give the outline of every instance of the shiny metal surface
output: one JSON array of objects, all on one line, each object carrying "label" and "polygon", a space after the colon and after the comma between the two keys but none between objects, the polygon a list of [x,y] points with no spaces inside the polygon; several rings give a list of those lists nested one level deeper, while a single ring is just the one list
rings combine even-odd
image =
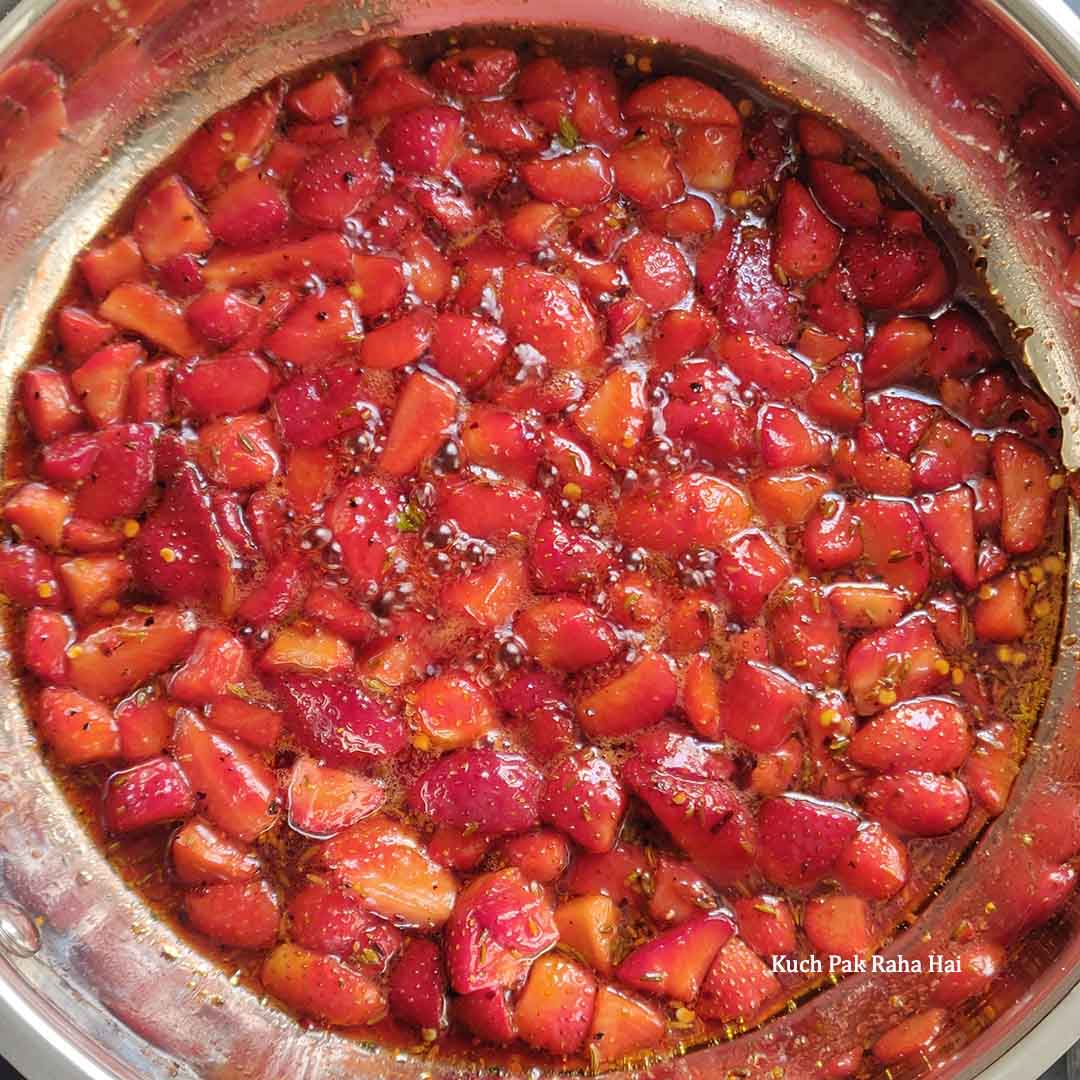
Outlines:
[{"label": "shiny metal surface", "polygon": [[[31,95],[39,107],[32,126],[8,114],[0,127],[0,420],[10,408],[14,374],[30,350],[74,256],[122,202],[131,185],[211,113],[277,74],[356,47],[367,35],[421,33],[450,26],[510,23],[589,27],[694,46],[732,69],[760,75],[774,90],[836,118],[909,179],[913,192],[938,205],[938,217],[964,261],[983,257],[987,284],[1023,344],[1024,361],[1065,414],[1065,461],[1080,467],[1080,323],[1062,270],[1072,249],[1055,216],[1033,211],[1025,167],[1015,158],[1008,131],[985,113],[974,90],[946,80],[932,52],[920,51],[906,3],[857,8],[838,0],[596,0],[585,8],[572,0],[331,3],[327,0],[107,0],[22,3],[0,26],[0,96]],[[2,653],[0,679],[0,895],[41,918],[41,948],[31,957],[0,956],[0,1000],[6,1010],[4,1051],[32,1078],[198,1076],[220,1080],[341,1076],[416,1080],[454,1075],[453,1065],[389,1054],[331,1034],[305,1031],[215,970],[141,907],[86,840],[41,761]],[[993,1023],[984,1011],[955,1017],[932,1063],[937,1077],[1027,1078],[1036,1075],[1075,1038],[1080,997],[1043,1019],[1080,980],[1080,904],[1072,906],[1024,951],[1010,997],[996,1002]],[[855,977],[820,995],[793,1014],[717,1047],[644,1067],[655,1080],[712,1080],[736,1069],[794,1080],[820,1075],[819,1061],[879,1028],[884,1016],[919,1007],[919,990],[912,982]],[[1080,790],[1080,723],[1075,646],[1062,648],[1049,703],[1011,805],[933,904],[917,929],[946,941],[958,918],[984,903],[1016,868],[1011,845],[1052,798]],[[984,35],[967,75],[1039,80],[1039,68],[1075,97],[1080,66],[1080,20],[1057,0],[917,5],[960,51]],[[1065,630],[1077,633],[1080,613],[1072,602]],[[891,948],[911,950],[917,946],[913,930]],[[1080,556],[1073,551],[1070,578],[1080,583]],[[1037,1025],[1037,1039],[1014,1045]]]}]

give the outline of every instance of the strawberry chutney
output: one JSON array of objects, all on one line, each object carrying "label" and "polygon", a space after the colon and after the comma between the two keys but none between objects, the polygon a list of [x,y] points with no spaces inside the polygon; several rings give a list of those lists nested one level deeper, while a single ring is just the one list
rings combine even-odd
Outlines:
[{"label": "strawberry chutney", "polygon": [[[337,1027],[380,1044],[485,1064],[603,1069],[734,1035],[791,1007],[825,981],[814,961],[866,959],[911,921],[1005,802],[1046,691],[1065,578],[1058,413],[1018,372],[927,218],[836,128],[730,82],[666,70],[645,51],[582,64],[533,41],[516,49],[483,43],[428,54],[379,42],[332,66],[280,81],[210,119],[137,192],[113,226],[86,249],[22,382],[7,457],[0,578],[20,647],[25,696],[43,745],[77,808],[125,879],[212,956],[303,1023]],[[942,1012],[984,992],[1004,965],[1004,940],[973,928],[933,974],[928,1008],[830,1067],[834,1076],[856,1072],[864,1048],[888,1064],[932,1040]],[[1075,884],[1067,863],[1039,888],[1048,915]]]}]

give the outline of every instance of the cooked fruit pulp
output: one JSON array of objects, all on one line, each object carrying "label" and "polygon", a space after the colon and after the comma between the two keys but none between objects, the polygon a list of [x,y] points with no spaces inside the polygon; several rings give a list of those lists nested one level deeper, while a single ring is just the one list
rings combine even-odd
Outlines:
[{"label": "cooked fruit pulp", "polygon": [[761,1021],[813,986],[813,977],[773,972],[773,957],[864,956],[912,916],[1006,799],[1045,686],[1061,600],[1061,483],[1056,412],[1015,374],[985,321],[954,292],[953,264],[926,222],[828,125],[694,77],[652,70],[648,55],[605,65],[565,63],[530,47],[466,46],[422,64],[384,43],[328,70],[278,83],[212,119],[138,192],[118,225],[89,248],[21,386],[21,413],[9,452],[0,584],[17,612],[28,700],[44,743],[125,874],[197,936],[301,1017],[436,1053],[595,1066],[695,1044]]}]

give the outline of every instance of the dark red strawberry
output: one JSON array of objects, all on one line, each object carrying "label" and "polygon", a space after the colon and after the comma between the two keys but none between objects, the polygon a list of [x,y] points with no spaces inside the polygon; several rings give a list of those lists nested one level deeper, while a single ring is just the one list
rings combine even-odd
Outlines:
[{"label": "dark red strawberry", "polygon": [[471,994],[477,991],[517,985],[536,957],[551,948],[557,939],[551,904],[541,891],[532,891],[518,870],[511,868],[477,877],[462,891],[445,930],[444,951],[451,986],[457,994]]},{"label": "dark red strawberry", "polygon": [[625,793],[610,764],[597,751],[589,749],[572,753],[560,760],[549,770],[539,808],[541,818],[562,831],[586,851],[603,852],[610,850],[615,844],[626,803]]},{"label": "dark red strawberry", "polygon": [[293,212],[311,224],[326,228],[337,228],[375,194],[379,183],[378,162],[374,146],[367,134],[340,142],[308,158],[295,173],[290,190],[290,199]]},{"label": "dark red strawberry", "polygon": [[362,765],[373,759],[396,754],[406,745],[406,732],[401,718],[388,707],[378,702],[359,687],[315,676],[287,675],[277,680],[285,711],[286,723],[296,739],[313,754],[333,765]]},{"label": "dark red strawberry", "polygon": [[977,584],[974,498],[970,489],[965,486],[957,486],[932,494],[918,496],[915,505],[931,546],[942,556],[964,589],[974,589]]},{"label": "dark red strawberry", "polygon": [[435,943],[423,938],[414,938],[407,941],[391,969],[388,985],[388,998],[391,1011],[398,1020],[419,1028],[424,1032],[439,1031],[448,1023],[446,977],[439,948]]},{"label": "dark red strawberry", "polygon": [[185,464],[172,477],[164,499],[148,519],[130,545],[129,556],[136,579],[145,588],[171,601],[215,600],[225,609],[231,602],[231,585],[230,554],[213,513],[210,498],[205,482],[194,465]]},{"label": "dark red strawberry", "polygon": [[750,622],[756,617],[770,594],[791,572],[791,564],[785,553],[774,545],[765,534],[757,530],[748,530],[737,535],[721,547],[717,564],[717,571],[722,588],[735,607],[737,613],[743,622]]},{"label": "dark red strawberry", "polygon": [[925,589],[929,580],[929,553],[923,532],[914,509],[906,502],[866,497],[853,502],[852,509],[861,524],[865,556],[877,575],[890,585],[905,590],[913,597],[918,597]]},{"label": "dark red strawberry", "polygon": [[916,614],[895,627],[868,634],[855,643],[849,651],[846,664],[847,680],[856,710],[861,715],[869,714],[900,701],[935,691],[942,685],[947,672],[942,670],[947,664],[933,630],[932,622],[925,614]]},{"label": "dark red strawberry", "polygon": [[293,379],[276,393],[274,405],[283,439],[294,446],[319,446],[338,436],[365,426],[370,415],[364,408],[365,403],[359,400],[362,385],[360,377],[352,367],[342,366],[327,369]]},{"label": "dark red strawberry", "polygon": [[987,325],[972,311],[965,308],[952,308],[939,317],[933,324],[933,341],[926,363],[927,374],[937,380],[950,376],[964,378],[992,365],[1001,353]]},{"label": "dark red strawberry", "polygon": [[752,820],[740,802],[735,788],[726,781],[718,779],[693,779],[656,768],[655,764],[640,756],[634,756],[625,764],[622,776],[629,789],[642,800],[678,844],[715,885],[724,886],[742,877],[752,864],[756,839]]},{"label": "dark red strawberry", "polygon": [[846,228],[871,228],[880,221],[883,211],[882,203],[873,179],[852,166],[818,158],[807,162],[806,167],[809,183],[818,201],[834,221]]},{"label": "dark red strawberry", "polygon": [[764,801],[758,813],[758,865],[764,875],[776,884],[788,887],[807,887],[831,872],[860,823],[857,815],[847,807],[800,795],[786,795]]},{"label": "dark red strawberry", "polygon": [[544,777],[527,758],[520,754],[484,749],[461,749],[446,755],[422,774],[410,790],[409,802],[412,809],[433,819],[439,824],[462,829],[469,828],[487,835],[498,835],[523,831],[539,823],[539,803]]},{"label": "dark red strawberry", "polygon": [[[773,255],[775,262],[789,278],[800,280],[811,278],[827,272],[836,260],[842,237],[841,231],[828,221],[805,187],[797,179],[784,180],[776,213],[776,232],[773,244]],[[812,162],[810,168],[832,166],[827,162]]]},{"label": "dark red strawberry", "polygon": [[1027,442],[1012,435],[1004,434],[994,440],[992,452],[994,475],[1000,489],[1002,506],[1001,531],[1003,547],[1012,554],[1026,553],[1038,547],[1046,536],[1053,494],[1050,484],[1050,469],[1045,457],[1038,449]]}]

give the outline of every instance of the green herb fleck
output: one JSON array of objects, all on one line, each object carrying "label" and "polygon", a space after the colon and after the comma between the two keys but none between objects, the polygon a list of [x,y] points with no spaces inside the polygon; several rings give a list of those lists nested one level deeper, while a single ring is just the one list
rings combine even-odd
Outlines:
[{"label": "green herb fleck", "polygon": [[579,132],[571,120],[566,115],[560,117],[558,124],[558,138],[564,147],[571,150],[575,148],[580,138]]},{"label": "green herb fleck", "polygon": [[426,515],[415,503],[408,503],[403,510],[398,513],[396,519],[396,527],[400,533],[415,533],[421,531],[426,521]]}]

